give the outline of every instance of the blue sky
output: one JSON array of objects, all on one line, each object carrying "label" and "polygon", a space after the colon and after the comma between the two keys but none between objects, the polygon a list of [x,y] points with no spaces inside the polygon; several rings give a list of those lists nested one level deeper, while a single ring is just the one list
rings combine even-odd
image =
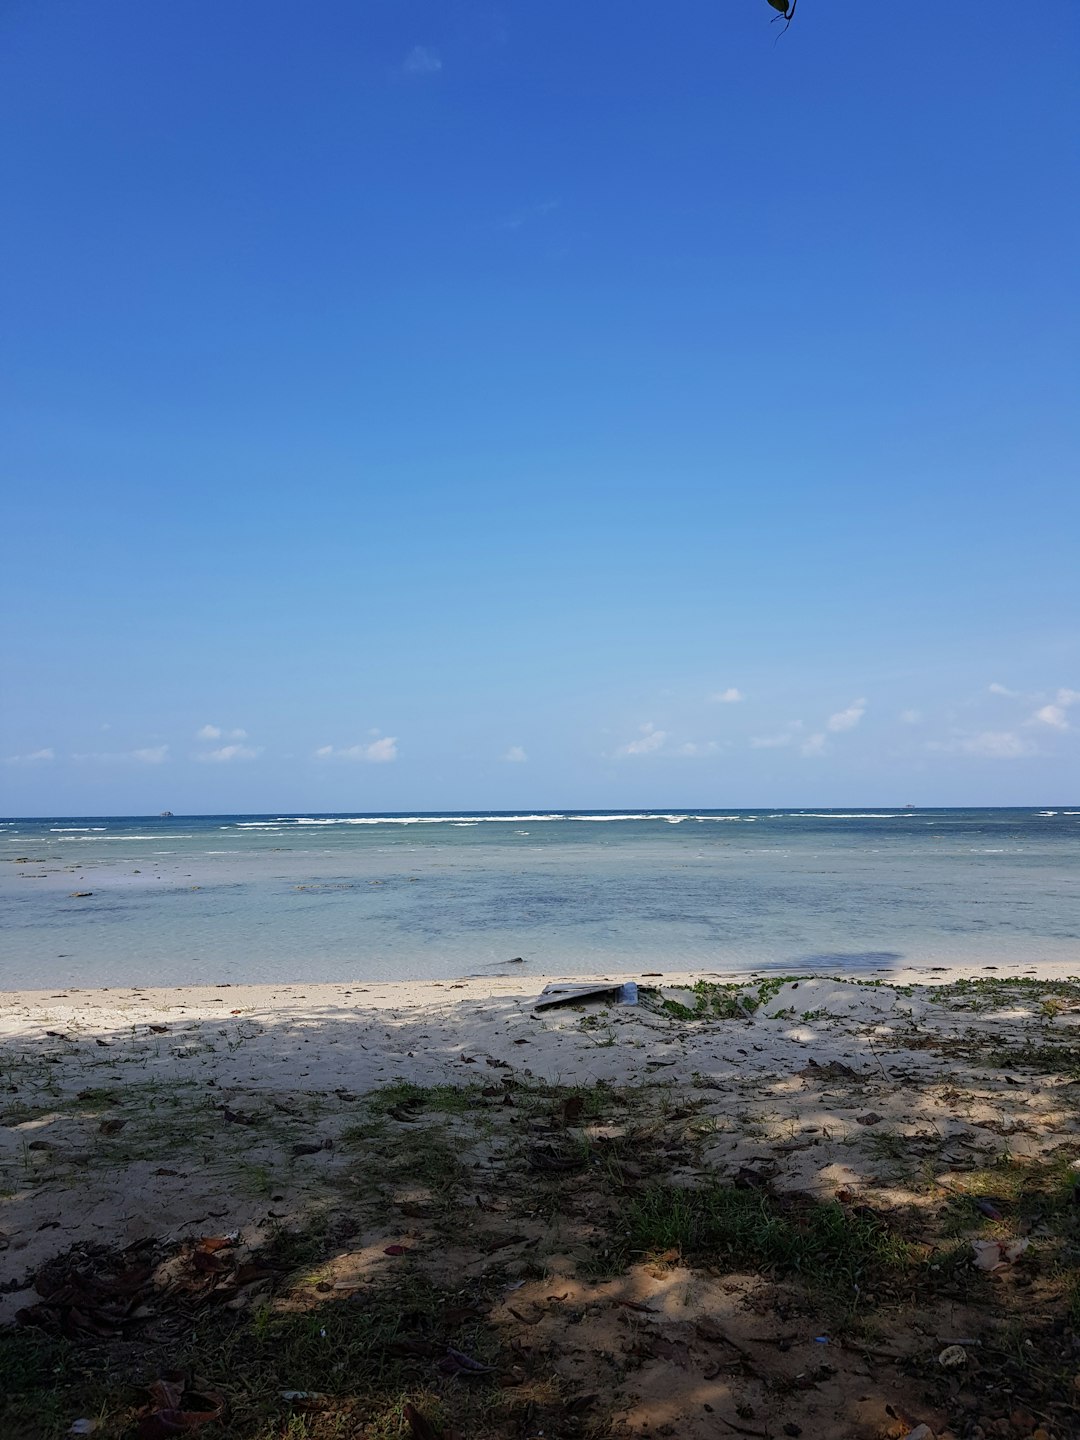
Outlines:
[{"label": "blue sky", "polygon": [[528,807],[1045,803],[1080,800],[1080,507],[1077,478],[1078,8],[1068,0],[844,5],[807,0],[780,43],[765,0],[513,4],[330,0],[318,4],[36,0],[0,15],[2,366],[4,641],[0,810],[10,814]]}]

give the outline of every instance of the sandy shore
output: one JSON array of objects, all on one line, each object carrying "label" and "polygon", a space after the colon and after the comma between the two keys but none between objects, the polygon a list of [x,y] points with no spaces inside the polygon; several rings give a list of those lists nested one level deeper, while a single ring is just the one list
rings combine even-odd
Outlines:
[{"label": "sandy shore", "polygon": [[[1067,997],[1057,1006],[1011,982],[1023,977],[982,974],[970,992],[954,985],[963,976],[902,972],[885,983],[806,978],[775,987],[753,1013],[724,1019],[680,1019],[679,1005],[693,1008],[695,975],[627,976],[658,990],[637,1007],[594,1004],[537,1014],[532,1007],[541,986],[526,976],[439,983],[268,986],[7,993],[0,997],[0,1079],[5,1091],[0,1139],[2,1279],[11,1282],[78,1240],[123,1244],[150,1234],[190,1234],[214,1227],[264,1231],[269,1221],[297,1220],[339,1162],[334,1148],[300,1159],[291,1149],[313,1135],[332,1146],[360,1095],[386,1084],[458,1085],[504,1077],[569,1085],[676,1086],[703,1095],[717,1135],[709,1159],[723,1175],[764,1156],[775,1170],[775,1183],[826,1196],[884,1180],[864,1142],[888,1133],[928,1140],[947,1167],[984,1152],[1036,1156],[1071,1143],[1080,1157],[1080,1120],[1068,1076],[1024,1073],[1024,1053],[1032,1047],[1080,1039],[1080,1009]],[[19,1297],[0,1300],[0,1319],[9,1316]],[[267,1112],[280,1124],[244,1124]],[[665,997],[676,1002],[674,1016],[657,1008]]]},{"label": "sandy shore", "polygon": [[[1060,1193],[1080,1164],[1080,983],[1037,965],[1028,972],[897,972],[870,979],[630,975],[642,988],[638,1006],[592,1003],[537,1013],[539,983],[524,973],[444,983],[252,986],[7,993],[0,1000],[0,1325],[48,1292],[49,1266],[99,1265],[141,1243],[158,1258],[146,1325],[178,1303],[169,1279],[201,1246],[229,1244],[226,1279],[270,1252],[283,1231],[325,1236],[317,1271],[221,1289],[230,1308],[268,1306],[276,1324],[338,1324],[350,1296],[393,1309],[400,1266],[446,1295],[470,1295],[515,1376],[570,1405],[587,1390],[616,1434],[706,1440],[722,1412],[727,1430],[862,1440],[902,1436],[929,1418],[939,1434],[1035,1434],[1035,1423],[1016,1429],[1010,1397],[993,1347],[1021,1306],[1064,1357],[1062,1239],[1069,1213],[1023,1196]],[[718,1182],[729,1194],[759,1196],[775,1224],[811,1225],[820,1200],[857,1230],[862,1214],[898,1231],[934,1288],[890,1282],[876,1297],[850,1290],[844,1334],[821,1365],[820,1331],[839,1320],[825,1299],[773,1281],[767,1262],[736,1273],[646,1246],[605,1271],[597,1250],[619,1242],[620,1206],[641,1205],[651,1183],[671,1194]],[[1009,1272],[975,1308],[965,1287],[943,1282],[933,1256],[954,1244],[1032,1234],[1032,1263]],[[962,1390],[939,1379],[939,1336],[982,1336],[986,1363]],[[1068,1379],[1028,1386],[1030,1404],[1065,1414]],[[972,1208],[990,1183],[1020,1197],[994,1220]],[[265,1383],[260,1413],[270,1417],[294,1371]],[[162,1320],[153,1361],[170,1367],[174,1332]],[[786,1430],[743,1423],[765,1412],[782,1418]],[[230,1391],[234,1418],[252,1400]],[[116,1434],[130,1422],[117,1398]],[[465,1403],[451,1381],[445,1404]],[[1050,1440],[1072,1433],[1050,1421]],[[270,1434],[252,1420],[242,1435]]]}]

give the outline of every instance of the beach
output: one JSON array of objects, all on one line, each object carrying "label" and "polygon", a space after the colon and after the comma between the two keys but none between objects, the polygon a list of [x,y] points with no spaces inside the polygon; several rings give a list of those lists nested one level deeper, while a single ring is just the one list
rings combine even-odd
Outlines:
[{"label": "beach", "polygon": [[[719,1186],[765,1203],[886,1216],[927,1253],[973,1243],[1022,1240],[1025,1255],[992,1271],[993,1305],[1024,1303],[1052,1315],[1068,1244],[1049,1215],[1024,1201],[1024,1177],[1060,1186],[1080,1181],[1080,984],[1063,967],[1029,966],[1027,975],[976,966],[957,972],[896,969],[885,977],[610,973],[641,987],[638,1005],[596,1001],[540,1012],[532,1008],[545,982],[522,972],[443,981],[7,992],[0,999],[4,1087],[1,1322],[41,1300],[32,1278],[70,1252],[152,1247],[163,1262],[211,1235],[229,1236],[230,1255],[257,1256],[281,1234],[349,1222],[320,1258],[317,1301],[380,1292],[402,1263],[435,1283],[483,1294],[486,1320],[506,1343],[557,1344],[553,1371],[601,1393],[605,1424],[622,1433],[715,1433],[712,1415],[765,1404],[816,1436],[902,1436],[929,1417],[933,1433],[953,1434],[971,1387],[936,1387],[938,1340],[1001,1323],[962,1290],[843,1297],[860,1317],[829,1350],[833,1373],[806,1390],[779,1384],[808,1364],[823,1319],[778,1265],[702,1265],[688,1241],[627,1253],[609,1276],[595,1262],[605,1205],[634,1205],[641,1188]],[[612,1316],[646,1322],[663,1341],[616,1381],[585,1358],[623,1345]],[[468,1169],[449,1230],[417,1154],[447,1147]],[[616,1187],[588,1192],[592,1164],[630,1133],[636,1137]],[[233,1310],[299,1303],[265,1276],[228,1293]],[[700,1332],[709,1316],[747,1362],[716,1370]],[[781,1314],[787,1342],[767,1373],[748,1356]],[[573,1364],[563,1356],[566,1306],[580,1312]],[[563,1196],[553,1211],[527,1198],[537,1185]],[[976,1211],[975,1201],[1002,1190],[1016,1198]],[[1058,1423],[1046,1392],[1047,1435],[1068,1435]],[[658,1394],[675,1396],[666,1422]],[[687,1399],[690,1380],[709,1400]]]}]

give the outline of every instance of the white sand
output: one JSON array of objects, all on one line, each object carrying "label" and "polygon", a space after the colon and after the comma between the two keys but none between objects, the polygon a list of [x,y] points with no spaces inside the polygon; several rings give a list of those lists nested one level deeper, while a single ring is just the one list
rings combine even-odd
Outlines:
[{"label": "white sand", "polygon": [[[985,1066],[985,1052],[997,1046],[1077,1040],[1080,1015],[1068,1000],[1050,1016],[1035,997],[1005,997],[975,1010],[933,1000],[927,987],[958,975],[899,972],[878,986],[815,978],[787,985],[749,1019],[680,1022],[642,1007],[598,1005],[536,1014],[532,1007],[542,985],[525,975],[444,983],[340,984],[7,993],[0,996],[0,1087],[5,1103],[0,1135],[0,1281],[15,1280],[78,1240],[120,1245],[148,1235],[183,1235],[241,1228],[249,1238],[304,1216],[347,1161],[337,1146],[297,1158],[296,1141],[334,1141],[357,1117],[358,1095],[389,1082],[492,1085],[505,1077],[568,1084],[677,1085],[693,1093],[716,1124],[708,1159],[720,1175],[768,1161],[778,1184],[820,1193],[885,1184],[866,1143],[871,1133],[894,1132],[933,1146],[937,1167],[964,1169],[1004,1151],[1033,1158],[1065,1147],[1080,1157],[1076,1086],[1067,1078]],[[696,976],[672,974],[643,981],[683,1000]],[[810,1061],[849,1066],[856,1076],[805,1074]],[[0,1322],[26,1301],[16,1293],[0,1299]],[[1042,978],[1062,979],[1047,967],[1031,967]],[[72,1097],[94,1091],[73,1109]]]}]

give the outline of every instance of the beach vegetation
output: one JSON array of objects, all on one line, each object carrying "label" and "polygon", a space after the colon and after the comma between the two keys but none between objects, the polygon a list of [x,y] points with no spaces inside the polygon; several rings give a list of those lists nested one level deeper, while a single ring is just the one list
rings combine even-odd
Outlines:
[{"label": "beach vegetation", "polygon": [[[641,987],[639,993],[642,1003],[651,1010],[675,1020],[686,1022],[748,1020],[772,1001],[788,986],[816,978],[805,974],[778,974],[756,982],[699,980],[691,986],[681,987],[685,998],[678,998],[670,992],[662,992],[652,987]],[[795,1005],[782,1008],[767,1018],[784,1019],[797,1013]],[[822,1010],[814,1013],[816,1018],[827,1013]]]},{"label": "beach vegetation", "polygon": [[625,1228],[622,1250],[624,1260],[676,1251],[681,1261],[742,1269],[750,1268],[781,1276],[797,1275],[806,1281],[836,1287],[839,1281],[852,1285],[910,1266],[917,1257],[913,1245],[868,1206],[853,1210],[836,1203],[822,1203],[805,1196],[785,1197],[761,1188],[712,1182],[699,1186],[655,1185],[631,1201],[622,1217]]},{"label": "beach vegetation", "polygon": [[[60,1440],[76,1414],[95,1419],[97,1440],[123,1440],[137,1429],[154,1375],[177,1372],[227,1400],[223,1421],[200,1428],[200,1440],[401,1440],[404,1435],[459,1434],[477,1440],[537,1434],[595,1438],[605,1434],[618,1395],[643,1363],[685,1366],[694,1345],[718,1347],[738,1417],[801,1402],[815,1378],[866,1355],[900,1353],[923,1389],[939,1386],[936,1345],[922,1362],[918,1334],[943,1333],[958,1301],[986,1345],[986,1365],[1006,1364],[1014,1394],[1044,1408],[1062,1404],[1072,1377],[1061,1375],[1080,1301],[1075,1171],[1066,1157],[1035,1164],[1001,1158],[938,1181],[925,1169],[910,1203],[897,1204],[867,1191],[819,1197],[775,1185],[773,1164],[716,1165],[717,1120],[706,1091],[664,1083],[563,1085],[498,1074],[488,1083],[428,1087],[394,1082],[350,1101],[337,1137],[338,1169],[314,1189],[303,1220],[277,1226],[250,1252],[223,1266],[221,1286],[193,1293],[158,1284],[149,1303],[153,1321],[112,1336],[25,1328],[0,1335],[0,1403],[4,1440]],[[1057,1331],[1040,1333],[1040,1365],[1009,1342],[1010,1297],[1035,1291]],[[1030,1248],[1006,1276],[990,1278],[971,1266],[971,1240],[1013,1236],[1021,1219],[1030,1232]],[[745,1336],[734,1309],[723,1325],[694,1309],[694,1295],[723,1297],[733,1286],[756,1298]],[[869,1129],[865,1142],[881,1160],[924,1160],[924,1136]],[[756,1307],[773,1316],[784,1346],[810,1347],[787,1371],[763,1362]],[[193,1252],[154,1243],[153,1260],[174,1276]],[[589,1360],[588,1382],[557,1358],[571,1341]],[[250,1159],[235,1170],[239,1185],[273,1184]],[[740,1136],[759,1122],[750,1110],[733,1118]],[[863,1393],[866,1372],[853,1370],[849,1383]],[[605,1330],[614,1307],[626,1325]],[[79,1251],[78,1266],[105,1259]],[[916,1315],[915,1345],[903,1342]],[[217,1288],[238,1304],[215,1302]]]}]

